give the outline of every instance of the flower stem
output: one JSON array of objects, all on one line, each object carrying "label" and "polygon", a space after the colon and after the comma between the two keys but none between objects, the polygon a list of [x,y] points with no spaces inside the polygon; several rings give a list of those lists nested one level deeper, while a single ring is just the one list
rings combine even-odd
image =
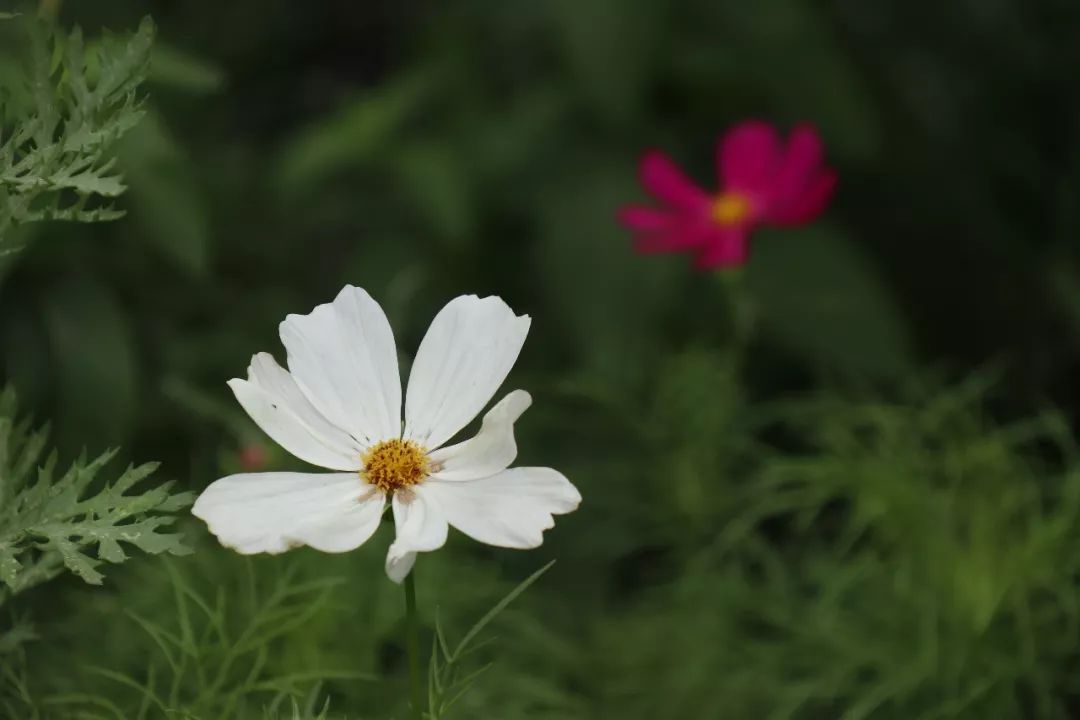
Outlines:
[{"label": "flower stem", "polygon": [[751,341],[756,321],[757,309],[745,286],[743,268],[733,268],[717,274],[723,287],[730,314],[732,346],[736,351],[744,351]]},{"label": "flower stem", "polygon": [[55,22],[59,15],[61,4],[61,0],[40,0],[39,7],[39,17],[43,18],[50,21]]},{"label": "flower stem", "polygon": [[423,720],[422,699],[422,686],[420,678],[419,639],[415,585],[414,581],[415,567],[406,577],[404,581],[404,587],[406,610],[406,644],[408,657],[410,678],[412,712],[414,720]]}]

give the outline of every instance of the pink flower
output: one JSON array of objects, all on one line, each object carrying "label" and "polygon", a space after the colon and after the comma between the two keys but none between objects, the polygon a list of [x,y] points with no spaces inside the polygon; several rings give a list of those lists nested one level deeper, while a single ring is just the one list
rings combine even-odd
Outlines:
[{"label": "pink flower", "polygon": [[261,444],[250,443],[243,446],[239,451],[237,455],[241,468],[247,472],[257,471],[263,469],[267,464],[269,458],[265,448]]},{"label": "pink flower", "polygon": [[639,173],[643,187],[658,201],[658,206],[629,205],[619,209],[619,222],[636,233],[636,250],[641,253],[690,252],[696,254],[695,265],[701,269],[736,266],[746,263],[750,233],[760,225],[795,226],[813,221],[826,207],[838,179],[834,170],[825,166],[822,139],[811,125],[796,125],[784,145],[775,128],[762,121],[749,121],[731,128],[717,143],[717,160],[721,189],[711,194],[689,180],[668,156],[656,150],[647,152],[642,159]]}]

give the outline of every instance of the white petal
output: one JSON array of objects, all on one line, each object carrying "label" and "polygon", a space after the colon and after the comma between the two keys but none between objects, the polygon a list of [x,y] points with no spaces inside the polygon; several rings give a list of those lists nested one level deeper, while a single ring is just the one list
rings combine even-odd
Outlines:
[{"label": "white petal", "polygon": [[415,552],[432,551],[445,545],[448,533],[447,522],[438,509],[424,494],[425,486],[416,486],[407,490],[395,492],[392,502],[396,531],[396,537],[389,549],[386,562],[386,572],[393,581],[399,583],[407,576],[415,561]]},{"label": "white petal", "polygon": [[378,527],[386,499],[381,491],[363,483],[355,473],[310,474],[287,472],[232,475],[215,481],[198,498],[192,510],[193,514],[206,522],[210,531],[225,545],[243,554],[280,553],[297,546],[306,545],[325,552],[337,553],[355,549],[368,540]]},{"label": "white petal", "polygon": [[392,544],[387,557],[385,567],[388,577],[397,584],[401,584],[411,571],[415,563],[417,553],[402,551]]},{"label": "white petal", "polygon": [[345,430],[366,446],[401,435],[401,389],[394,338],[388,320],[379,305],[362,289],[346,286],[332,303],[318,306],[308,315],[289,315],[280,325],[281,339],[287,350],[289,368],[300,388],[318,410],[333,423]]},{"label": "white petal", "polygon": [[489,478],[459,482],[447,482],[431,479],[422,486],[425,493],[451,525],[476,540],[494,546],[520,549],[533,548],[542,544],[544,531],[554,526],[553,515],[568,513],[576,509],[581,501],[579,491],[560,473],[550,468],[523,467],[506,470]]},{"label": "white petal", "polygon": [[432,476],[441,480],[468,480],[489,477],[507,468],[517,456],[517,448],[514,436],[514,423],[531,404],[531,396],[523,390],[515,390],[507,395],[485,415],[479,432],[472,438],[452,446],[442,448],[429,454],[429,458],[433,466],[440,468]]},{"label": "white petal", "polygon": [[436,316],[421,343],[410,374],[405,405],[406,427],[405,436],[430,449],[438,448],[471,421],[489,401],[514,364],[526,337],[531,321],[528,316],[517,316],[499,297],[460,296],[449,302]]},{"label": "white petal", "polygon": [[248,380],[234,379],[228,383],[243,408],[266,434],[297,458],[321,467],[338,470],[358,470],[361,464],[362,449],[352,437],[332,424],[313,407],[297,386],[291,375],[277,364],[273,357],[266,353],[259,353],[253,357],[248,370]]}]

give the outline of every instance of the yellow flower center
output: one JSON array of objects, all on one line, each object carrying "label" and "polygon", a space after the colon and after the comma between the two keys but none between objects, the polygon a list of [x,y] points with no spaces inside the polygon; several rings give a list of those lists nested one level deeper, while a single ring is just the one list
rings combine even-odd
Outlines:
[{"label": "yellow flower center", "polygon": [[749,214],[751,209],[750,203],[745,196],[735,193],[722,193],[714,199],[712,206],[712,219],[722,225],[733,225],[743,222]]},{"label": "yellow flower center", "polygon": [[374,444],[362,457],[363,467],[360,474],[368,483],[386,492],[392,492],[420,483],[429,475],[430,465],[425,449],[411,440],[393,439]]}]

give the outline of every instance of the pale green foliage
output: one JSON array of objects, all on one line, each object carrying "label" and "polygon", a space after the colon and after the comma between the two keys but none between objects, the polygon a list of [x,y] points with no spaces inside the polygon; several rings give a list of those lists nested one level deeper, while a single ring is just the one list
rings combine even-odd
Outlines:
[{"label": "pale green foliage", "polygon": [[189,505],[193,496],[189,493],[170,493],[170,482],[145,490],[134,490],[157,466],[152,463],[126,469],[117,480],[99,482],[98,474],[115,454],[112,450],[89,462],[82,458],[72,463],[68,470],[58,477],[56,453],[46,455],[47,430],[33,430],[29,421],[16,418],[15,393],[10,389],[0,394],[0,604],[8,597],[54,577],[66,568],[90,584],[101,584],[102,574],[96,569],[103,560],[116,564],[126,559],[123,543],[152,554],[188,552],[179,535],[161,531],[174,520],[170,515]]},{"label": "pale green foliage", "polygon": [[276,701],[281,700],[280,696],[265,712],[263,720],[347,720],[346,716],[330,713],[330,703],[328,699],[322,699],[321,685],[316,685],[307,696],[302,703],[294,697],[289,700],[286,708],[278,707],[284,703]]},{"label": "pale green foliage", "polygon": [[38,637],[32,625],[21,619],[17,619],[14,623],[0,631],[0,717],[11,718],[28,718],[34,716],[33,699],[28,687],[24,645]]},{"label": "pale green foliage", "polygon": [[916,390],[897,401],[845,399],[832,395],[775,407],[771,435],[782,440],[782,449],[765,450],[743,478],[722,488],[739,501],[711,539],[689,557],[678,583],[645,594],[630,611],[607,619],[599,645],[605,674],[596,681],[606,689],[603,704],[613,717],[848,718],[1069,718],[1066,702],[1080,633],[1080,592],[1072,580],[1080,571],[1080,482],[1076,449],[1067,425],[1054,413],[1007,425],[993,421],[985,410],[986,383],[978,377],[958,387]]},{"label": "pale green foliage", "polygon": [[[373,678],[360,673],[307,667],[288,672],[275,672],[274,648],[284,638],[308,626],[314,616],[325,611],[332,592],[342,581],[333,577],[314,580],[298,580],[294,565],[268,582],[259,581],[249,563],[246,590],[237,597],[228,596],[220,585],[213,599],[204,595],[170,563],[167,568],[174,598],[173,620],[160,624],[129,610],[129,619],[149,637],[159,656],[141,661],[138,674],[102,668],[93,669],[97,685],[107,680],[130,691],[139,712],[126,716],[135,719],[165,717],[231,720],[265,707],[269,718],[330,719],[313,689],[302,707],[293,702],[313,685],[334,678],[356,682]],[[292,715],[285,708],[297,708]]]},{"label": "pale green foliage", "polygon": [[294,699],[291,703],[290,709],[286,711],[274,710],[267,710],[265,716],[265,720],[330,720],[328,702],[319,707],[310,704],[303,707]]},{"label": "pale green foliage", "polygon": [[512,590],[479,620],[470,629],[456,646],[451,648],[440,622],[436,619],[435,632],[429,669],[428,692],[428,709],[426,716],[432,720],[441,720],[472,686],[478,677],[489,669],[490,663],[470,672],[463,672],[461,665],[463,660],[473,651],[483,644],[474,643],[483,629],[555,564],[551,561],[528,577]]},{"label": "pale green foliage", "polygon": [[11,718],[17,718],[29,720],[40,716],[35,707],[34,699],[29,687],[25,664],[24,654],[20,651],[0,652],[0,717]]},{"label": "pale green foliage", "polygon": [[145,77],[154,33],[153,23],[147,18],[130,38],[107,36],[92,46],[85,45],[80,30],[66,32],[58,28],[46,28],[32,19],[25,22],[29,53],[23,86],[0,89],[0,220],[0,252],[10,251],[8,235],[14,225],[41,220],[69,220],[87,222],[115,219],[123,214],[108,203],[126,189],[114,167],[113,146],[143,116],[137,90]]}]

